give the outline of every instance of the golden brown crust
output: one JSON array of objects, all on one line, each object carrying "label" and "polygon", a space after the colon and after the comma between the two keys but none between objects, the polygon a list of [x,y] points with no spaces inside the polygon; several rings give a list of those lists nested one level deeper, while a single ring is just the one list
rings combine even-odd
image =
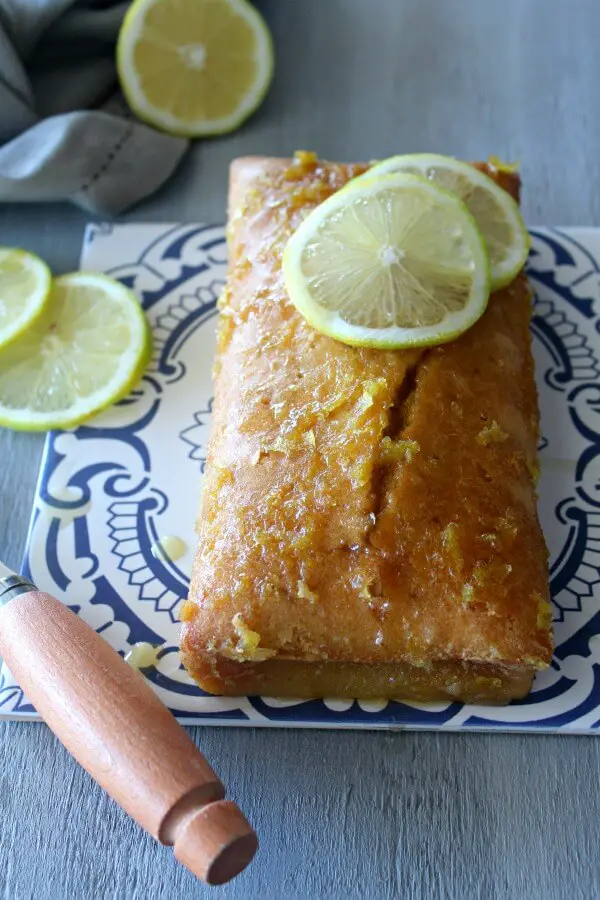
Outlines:
[{"label": "golden brown crust", "polygon": [[[429,350],[392,352],[352,348],[314,332],[291,305],[284,290],[280,261],[286,240],[309,210],[365,168],[326,163],[252,158],[237,161],[232,167],[229,222],[230,272],[224,294],[216,364],[214,416],[190,597],[182,609],[184,662],[205,688],[229,693],[266,684],[268,671],[285,661],[364,664],[365,677],[383,663],[411,668],[491,665],[503,689],[489,687],[488,696],[500,702],[516,695],[551,658],[546,552],[536,513],[534,481],[538,416],[529,333],[530,297],[524,276],[492,297],[483,318],[456,342]],[[472,669],[459,685],[459,696],[470,697]],[[519,179],[503,174],[504,186],[516,196]]]}]

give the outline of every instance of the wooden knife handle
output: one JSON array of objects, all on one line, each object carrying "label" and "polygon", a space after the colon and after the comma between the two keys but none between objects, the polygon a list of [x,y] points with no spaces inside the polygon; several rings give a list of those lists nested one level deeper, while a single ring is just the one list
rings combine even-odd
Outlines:
[{"label": "wooden knife handle", "polygon": [[252,859],[259,843],[253,830],[235,804],[224,799],[225,788],[193,742],[142,678],[97,634],[61,602],[27,584],[18,591],[0,597],[0,653],[34,707],[73,756],[110,795],[158,841],[174,846],[175,856],[198,877],[211,884],[224,883],[243,869]]}]

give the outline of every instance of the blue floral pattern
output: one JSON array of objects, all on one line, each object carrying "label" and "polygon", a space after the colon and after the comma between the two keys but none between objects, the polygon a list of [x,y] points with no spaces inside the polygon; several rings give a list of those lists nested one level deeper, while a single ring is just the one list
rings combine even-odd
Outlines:
[{"label": "blue floral pattern", "polygon": [[[502,709],[452,703],[425,704],[333,699],[304,701],[261,697],[226,698],[205,696],[190,680],[180,664],[177,648],[177,609],[187,590],[193,547],[177,562],[151,550],[163,534],[192,535],[206,453],[206,444],[212,409],[211,376],[217,299],[225,279],[226,249],[223,226],[91,225],[86,232],[82,260],[87,268],[105,271],[129,285],[140,297],[154,331],[154,354],[144,381],[126,400],[82,428],[48,435],[30,526],[23,570],[41,587],[61,597],[122,654],[138,640],[162,645],[155,667],[143,671],[157,693],[182,721],[218,724],[377,728],[486,729],[591,733],[600,725],[600,230],[534,230],[528,271],[535,293],[532,332],[542,414],[540,513],[550,552],[550,579],[554,608],[556,648],[551,668],[537,676],[531,696]],[[0,670],[0,714],[28,718],[36,714],[6,668]]]}]

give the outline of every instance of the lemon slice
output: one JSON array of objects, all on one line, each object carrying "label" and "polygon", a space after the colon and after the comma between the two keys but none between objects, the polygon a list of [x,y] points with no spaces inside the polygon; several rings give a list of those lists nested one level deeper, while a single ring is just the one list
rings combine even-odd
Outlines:
[{"label": "lemon slice", "polygon": [[0,247],[0,349],[10,343],[39,316],[47,299],[51,284],[51,273],[47,265],[38,257],[30,253],[12,248]]},{"label": "lemon slice", "polygon": [[0,425],[22,430],[42,430],[71,427],[126,395],[140,378],[151,351],[151,341],[147,321],[135,295],[120,283],[104,276],[90,273],[75,273],[57,278],[42,312],[29,328],[0,352]]},{"label": "lemon slice", "polygon": [[491,290],[496,290],[510,283],[525,264],[529,250],[530,238],[519,208],[513,198],[490,177],[467,163],[438,154],[413,154],[393,157],[383,161],[368,171],[367,175],[373,177],[394,172],[404,172],[423,176],[457,195],[469,209],[485,239],[491,261]]},{"label": "lemon slice", "polygon": [[270,34],[261,16],[246,0],[135,0],[124,19],[117,45],[117,66],[122,88],[130,107],[144,121],[170,133],[191,137],[224,133],[235,129],[258,107],[268,88],[273,72],[273,52]]},{"label": "lemon slice", "polygon": [[290,299],[314,329],[351,345],[393,349],[437,344],[450,341],[471,326],[485,311],[489,294],[489,260],[482,236],[466,206],[452,194],[422,178],[403,173],[370,178],[360,177],[314,209],[288,241],[283,258],[283,271]]}]

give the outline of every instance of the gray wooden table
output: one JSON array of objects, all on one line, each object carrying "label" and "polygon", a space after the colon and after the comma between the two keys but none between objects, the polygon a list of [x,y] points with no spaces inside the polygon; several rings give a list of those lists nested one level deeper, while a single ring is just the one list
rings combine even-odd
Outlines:
[{"label": "gray wooden table", "polygon": [[[278,60],[274,87],[260,112],[238,134],[196,145],[171,184],[129,216],[133,220],[223,221],[228,163],[240,153],[288,154],[297,148],[315,149],[328,158],[363,159],[400,152],[434,150],[476,159],[492,153],[521,161],[525,184],[524,207],[529,223],[600,225],[600,52],[600,5],[594,0],[410,0],[271,0],[260,4],[274,33]],[[600,839],[599,743],[596,739],[517,736],[355,733],[195,728],[193,734],[261,835],[261,849],[250,870],[214,895],[230,898],[526,898],[600,897],[598,846]],[[171,853],[144,836],[71,760],[43,725],[0,724],[0,887],[4,898],[137,898],[200,898],[210,893],[173,862]],[[0,432],[0,556],[18,566],[43,439]],[[76,267],[85,216],[68,206],[0,208],[0,243],[18,244],[45,255],[57,273]]]}]

